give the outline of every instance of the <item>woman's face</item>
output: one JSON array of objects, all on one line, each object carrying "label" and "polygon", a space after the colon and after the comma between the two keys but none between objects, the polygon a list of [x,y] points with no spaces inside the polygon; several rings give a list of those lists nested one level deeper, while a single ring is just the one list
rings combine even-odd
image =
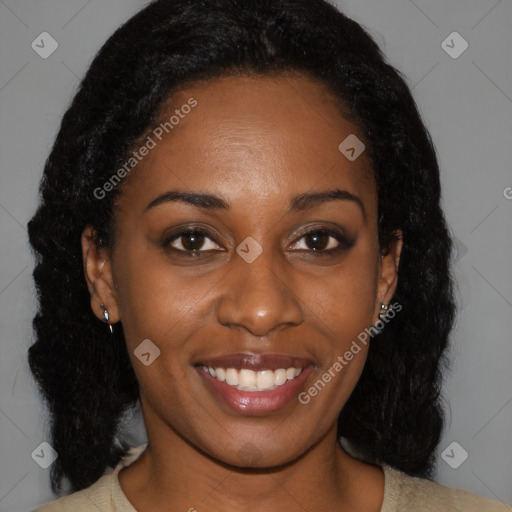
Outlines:
[{"label": "woman's face", "polygon": [[[337,417],[357,382],[365,362],[368,346],[358,341],[358,335],[376,321],[381,302],[389,302],[395,289],[398,246],[381,259],[378,246],[376,188],[366,153],[350,160],[338,147],[349,135],[363,136],[341,116],[336,100],[324,86],[298,74],[273,78],[227,77],[192,86],[172,96],[161,122],[170,121],[166,128],[152,129],[142,141],[150,149],[124,183],[118,201],[116,244],[112,253],[96,251],[89,236],[82,237],[93,310],[100,316],[100,302],[106,303],[112,322],[121,321],[132,363],[139,381],[145,423],[150,441],[179,439],[219,460],[234,465],[274,466],[293,460],[335,428]],[[344,355],[356,341],[361,349],[349,362]],[[332,370],[340,356],[346,361],[341,370]],[[212,376],[207,368],[219,369]],[[307,393],[316,384],[317,392]]]}]

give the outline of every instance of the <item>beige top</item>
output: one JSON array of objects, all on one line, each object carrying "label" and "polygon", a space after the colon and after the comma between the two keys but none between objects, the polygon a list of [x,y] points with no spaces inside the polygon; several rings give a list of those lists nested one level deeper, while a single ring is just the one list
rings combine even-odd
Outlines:
[{"label": "beige top", "polygon": [[[464,490],[449,488],[426,479],[411,477],[388,466],[383,465],[385,479],[384,496],[381,512],[512,512],[512,507],[501,502],[483,498]],[[36,512],[138,512],[128,500],[120,487],[117,475],[121,468],[129,465],[141,455],[148,444],[144,443],[136,447],[130,449],[127,454],[119,463],[114,470],[110,469],[110,473],[104,475],[88,488],[58,499],[33,511]]]}]

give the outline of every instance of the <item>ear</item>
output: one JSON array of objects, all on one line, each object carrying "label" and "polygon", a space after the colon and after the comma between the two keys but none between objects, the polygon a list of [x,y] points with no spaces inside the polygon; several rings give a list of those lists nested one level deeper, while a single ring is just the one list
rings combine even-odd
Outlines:
[{"label": "ear", "polygon": [[109,315],[109,323],[112,324],[120,320],[111,268],[110,253],[108,249],[98,247],[96,241],[96,232],[91,226],[87,226],[84,230],[81,237],[82,255],[84,272],[87,285],[91,298],[91,308],[94,314],[101,320],[103,320],[103,310],[102,303],[108,311]]},{"label": "ear", "polygon": [[379,318],[378,315],[381,311],[381,303],[388,304],[392,298],[397,286],[398,278],[398,270],[401,252],[403,244],[402,235],[402,231],[395,231],[396,239],[391,242],[385,253],[382,253],[379,265],[379,273],[377,285],[377,291],[375,308],[373,322],[375,324]]}]

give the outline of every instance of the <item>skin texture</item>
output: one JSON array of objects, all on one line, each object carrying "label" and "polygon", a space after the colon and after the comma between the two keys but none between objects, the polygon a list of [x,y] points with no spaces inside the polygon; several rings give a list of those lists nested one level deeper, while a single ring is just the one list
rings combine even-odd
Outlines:
[{"label": "skin texture", "polygon": [[[139,460],[119,473],[120,485],[134,507],[141,512],[163,510],[286,511],[314,510],[379,511],[383,497],[384,480],[381,468],[358,461],[343,451],[336,441],[336,419],[361,375],[367,353],[367,346],[306,406],[293,399],[286,407],[264,416],[243,416],[225,408],[207,389],[193,364],[205,358],[240,352],[288,354],[313,360],[315,367],[302,388],[306,391],[348,349],[359,333],[377,321],[381,302],[389,303],[396,287],[401,241],[396,241],[382,257],[378,247],[376,186],[365,153],[351,163],[337,148],[341,141],[358,130],[342,117],[337,100],[325,86],[299,74],[266,77],[231,76],[193,85],[171,97],[161,119],[167,119],[193,96],[198,103],[126,178],[118,200],[116,242],[112,252],[96,248],[92,231],[87,227],[82,236],[84,267],[94,313],[101,319],[103,302],[114,324],[120,320],[141,390],[141,404],[150,447]],[[174,190],[219,195],[230,205],[230,210],[209,210],[176,200],[144,210],[159,194]],[[303,233],[313,228],[331,228],[355,241],[352,246],[334,255],[316,256],[315,241]],[[365,210],[352,200],[329,200],[302,211],[288,212],[289,203],[296,195],[342,188],[359,198]],[[183,236],[164,248],[164,239],[190,225],[209,231],[198,259],[181,252],[190,240]],[[144,339],[150,339],[162,351],[152,364],[146,367],[132,353]],[[264,250],[254,262],[248,263],[236,253],[236,247],[250,235]],[[240,452],[249,441],[254,454],[250,467],[241,459]],[[323,238],[320,251],[340,245],[335,238]]]}]

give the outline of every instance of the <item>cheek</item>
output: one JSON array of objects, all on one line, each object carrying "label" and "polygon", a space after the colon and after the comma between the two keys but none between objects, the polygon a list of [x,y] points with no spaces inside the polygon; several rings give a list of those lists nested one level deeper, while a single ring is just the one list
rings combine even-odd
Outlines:
[{"label": "cheek", "polygon": [[315,286],[311,282],[308,290],[312,291],[305,302],[310,310],[310,320],[318,325],[316,330],[325,332],[324,342],[319,353],[319,365],[313,377],[299,397],[299,401],[310,417],[316,418],[316,430],[322,431],[328,428],[336,419],[351,394],[359,379],[364,367],[369,347],[365,330],[371,326],[376,292],[376,273],[375,268],[376,260],[369,251],[361,251],[350,256],[327,279],[323,279]]},{"label": "cheek", "polygon": [[341,349],[344,341],[351,339],[367,327],[371,325],[377,288],[377,281],[376,258],[373,251],[362,246],[359,250],[351,252],[344,261],[320,278],[310,279],[304,282],[300,293],[304,300],[315,316],[321,319],[329,329],[331,337],[335,338]]},{"label": "cheek", "polygon": [[147,338],[156,340],[172,349],[172,340],[181,340],[184,335],[183,330],[192,331],[204,316],[203,311],[208,307],[209,293],[212,287],[210,278],[195,278],[184,268],[173,266],[163,256],[163,252],[156,250],[142,250],[139,244],[134,244],[125,251],[126,257],[118,262],[116,275],[119,281],[118,305],[128,346],[132,346]]},{"label": "cheek", "polygon": [[[187,411],[190,407],[190,388],[194,383],[190,377],[191,368],[190,363],[191,354],[197,341],[205,331],[205,324],[211,324],[215,301],[216,283],[220,282],[227,269],[220,269],[208,276],[195,277],[188,271],[172,265],[162,256],[162,251],[142,250],[142,243],[135,243],[124,251],[125,257],[117,265],[117,277],[120,283],[118,303],[127,347],[140,386],[141,394],[145,396],[152,409],[158,410],[175,425],[181,424],[187,416]],[[149,357],[139,357],[149,352]]]},{"label": "cheek", "polygon": [[323,418],[320,422],[328,425],[336,416],[343,407],[358,381],[365,363],[369,346],[365,330],[371,326],[377,287],[377,260],[376,251],[368,245],[361,244],[357,249],[350,253],[345,260],[315,285],[313,281],[309,283],[309,291],[314,290],[308,297],[306,288],[302,292],[307,299],[306,303],[311,310],[310,317],[325,334],[325,342],[319,354],[319,367],[315,377],[303,396],[304,402],[309,404],[310,411]]}]

